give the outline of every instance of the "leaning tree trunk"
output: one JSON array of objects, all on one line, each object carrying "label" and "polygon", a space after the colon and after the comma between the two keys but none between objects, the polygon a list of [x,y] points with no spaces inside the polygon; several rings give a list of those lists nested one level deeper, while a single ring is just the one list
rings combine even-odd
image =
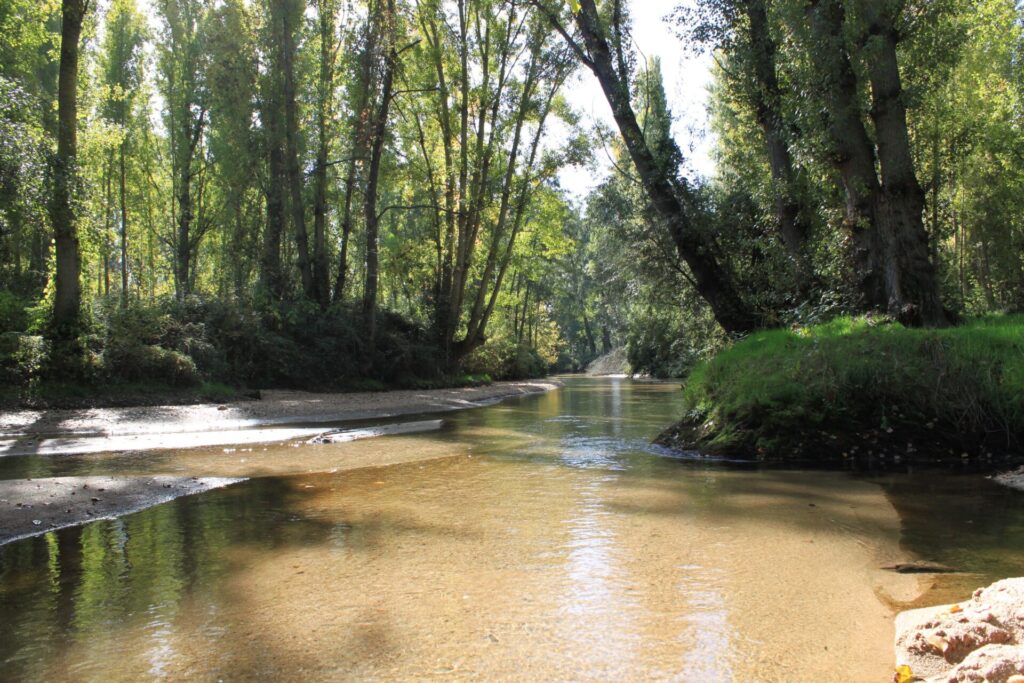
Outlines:
[{"label": "leaning tree trunk", "polygon": [[87,0],[63,0],[62,9],[61,45],[58,84],[58,120],[57,151],[53,161],[54,188],[50,210],[55,236],[55,293],[53,313],[54,328],[61,334],[70,333],[77,324],[80,312],[81,298],[80,271],[81,266],[74,200],[77,147],[77,78],[80,34],[87,7]]},{"label": "leaning tree trunk", "polygon": [[644,189],[656,213],[666,225],[679,255],[689,268],[695,288],[709,305],[717,321],[727,333],[747,333],[761,326],[764,322],[741,298],[729,273],[715,257],[713,245],[707,238],[698,232],[687,214],[689,201],[686,189],[674,178],[670,177],[656,160],[647,144],[632,107],[626,73],[616,72],[610,46],[603,33],[594,0],[580,0],[581,10],[574,15],[589,55],[578,53],[597,78],[609,104],[623,140],[637,171]]}]

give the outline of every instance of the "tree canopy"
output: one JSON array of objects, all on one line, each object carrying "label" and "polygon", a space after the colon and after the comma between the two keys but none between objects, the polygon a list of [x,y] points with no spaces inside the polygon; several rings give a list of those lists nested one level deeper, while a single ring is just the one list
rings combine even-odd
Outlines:
[{"label": "tree canopy", "polygon": [[[18,383],[45,366],[50,343],[74,337],[82,376],[115,380],[147,374],[129,366],[181,362],[198,376],[241,384],[342,384],[368,378],[398,383],[470,372],[510,376],[581,367],[601,353],[625,345],[637,371],[677,375],[732,335],[847,313],[873,312],[911,325],[946,326],[965,316],[1024,308],[1023,16],[1013,0],[884,0],[693,0],[666,17],[688,49],[710,55],[715,63],[710,112],[718,171],[710,179],[687,175],[662,72],[675,66],[643,55],[621,0],[287,0],[159,0],[143,8],[134,0],[1,1],[0,9],[0,325],[12,336],[4,351],[4,370]],[[611,108],[615,131],[574,111],[565,92],[579,78],[596,78]],[[573,197],[560,187],[559,173],[571,165],[597,167],[606,155],[612,170],[588,197]]]}]

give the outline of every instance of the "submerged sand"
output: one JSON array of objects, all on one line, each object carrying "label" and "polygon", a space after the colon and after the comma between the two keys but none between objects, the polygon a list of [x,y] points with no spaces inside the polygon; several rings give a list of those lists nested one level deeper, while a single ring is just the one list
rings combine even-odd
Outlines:
[{"label": "submerged sand", "polygon": [[[296,680],[634,680],[878,681],[892,678],[893,613],[924,589],[921,576],[896,574],[881,567],[917,559],[900,546],[900,518],[880,486],[842,473],[733,470],[655,457],[647,436],[677,413],[675,387],[583,381],[522,405],[476,412],[459,419],[458,429],[351,442],[102,454],[51,461],[80,461],[124,477],[179,476],[251,477],[223,491],[180,502],[181,514],[127,516],[122,534],[56,534],[54,555],[14,568],[0,587],[0,678],[53,680],[169,678]],[[103,568],[129,566],[133,576],[161,579],[102,583]],[[76,553],[87,545],[95,561],[86,568]],[[50,591],[52,576],[59,576],[66,593]],[[370,468],[406,457],[406,464]],[[60,607],[73,594],[73,612]]]},{"label": "submerged sand", "polygon": [[[503,382],[483,387],[423,391],[335,394],[314,394],[303,392],[269,392],[263,401],[235,404],[6,412],[0,416],[0,456],[61,456],[65,465],[79,459],[93,471],[109,472],[106,476],[53,477],[0,480],[0,545],[48,531],[128,514],[180,497],[232,484],[248,477],[356,469],[448,456],[451,451],[401,439],[411,434],[440,429],[442,420],[406,421],[360,428],[336,429],[339,422],[477,407],[509,397],[544,392],[561,386],[556,380]],[[349,448],[343,456],[332,445],[392,434],[391,448]],[[291,446],[314,444],[297,460]],[[259,454],[248,455],[260,444]]]}]

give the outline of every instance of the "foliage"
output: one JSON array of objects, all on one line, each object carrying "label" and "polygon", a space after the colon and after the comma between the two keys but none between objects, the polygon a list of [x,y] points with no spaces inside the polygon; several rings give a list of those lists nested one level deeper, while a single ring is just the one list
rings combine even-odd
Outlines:
[{"label": "foliage", "polygon": [[547,374],[550,363],[544,360],[534,348],[509,338],[493,339],[469,356],[465,362],[465,367],[471,374],[484,375],[499,380],[517,380],[541,377]]},{"label": "foliage", "polygon": [[[92,7],[80,51],[76,207],[86,319],[75,341],[54,349],[34,334],[51,334],[54,280],[47,163],[54,150],[60,7],[56,1],[7,0],[0,11],[0,322],[5,377],[23,387],[65,370],[92,384],[152,382],[198,390],[205,386],[331,388],[422,386],[459,382],[466,372],[506,378],[535,376],[551,369],[578,370],[612,348],[625,348],[636,372],[681,377],[728,342],[698,290],[696,274],[680,259],[672,225],[653,208],[622,138],[583,120],[564,95],[579,62],[564,37],[577,37],[580,14],[595,6],[619,48],[615,65],[654,163],[685,202],[687,238],[701,242],[757,319],[768,325],[815,325],[862,310],[851,253],[848,201],[829,141],[821,43],[808,34],[804,3],[793,0],[701,0],[677,24],[688,47],[716,51],[710,125],[716,136],[718,171],[711,180],[692,177],[679,150],[663,74],[676,66],[642,58],[632,39],[625,4],[487,0],[258,2],[178,0],[157,3],[148,17],[137,0],[115,0]],[[915,172],[927,200],[923,216],[946,307],[971,315],[1024,309],[1024,88],[1021,9],[1009,0],[895,2],[899,65]],[[874,37],[859,34],[873,3],[829,0],[846,11],[842,41],[859,85],[853,107],[878,148],[868,80]],[[557,186],[561,168],[589,163],[602,146],[616,168],[585,200],[572,199]],[[809,279],[779,235],[780,197],[801,206]],[[779,183],[767,152],[764,104],[772,104],[792,165],[792,182]],[[755,49],[766,38],[774,49],[777,94],[765,92]],[[765,7],[763,32],[754,36],[750,8]],[[383,108],[385,73],[394,76],[393,107]],[[560,17],[567,34],[550,30]]]}]

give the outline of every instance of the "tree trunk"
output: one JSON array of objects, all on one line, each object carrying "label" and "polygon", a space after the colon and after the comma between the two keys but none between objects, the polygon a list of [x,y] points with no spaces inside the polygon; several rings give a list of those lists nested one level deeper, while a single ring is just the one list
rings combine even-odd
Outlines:
[{"label": "tree trunk", "polygon": [[80,270],[81,266],[74,199],[77,171],[76,167],[77,147],[77,80],[80,34],[87,7],[87,0],[62,0],[61,45],[58,84],[58,119],[57,152],[53,161],[54,189],[50,210],[55,236],[55,293],[53,313],[54,328],[60,336],[73,335],[79,319],[81,300]]},{"label": "tree trunk", "polygon": [[768,22],[766,0],[748,0],[745,4],[749,25],[749,35],[754,81],[752,102],[758,123],[764,134],[772,179],[776,218],[784,247],[795,266],[800,287],[806,292],[815,276],[807,254],[807,241],[811,230],[806,219],[808,214],[801,200],[801,194],[797,186],[781,109],[782,94],[778,81],[776,66],[777,47],[771,37]]},{"label": "tree trunk", "polygon": [[281,34],[281,61],[283,85],[285,123],[285,141],[288,185],[293,226],[295,233],[297,252],[297,261],[304,293],[307,298],[316,299],[316,290],[309,256],[308,235],[306,226],[305,209],[302,194],[303,176],[299,161],[298,148],[298,119],[294,75],[295,41],[294,28],[291,21],[292,9],[290,1],[278,9],[281,15],[280,26]]},{"label": "tree trunk", "polygon": [[933,327],[946,326],[950,322],[942,305],[936,272],[930,257],[929,239],[923,223],[925,196],[916,176],[911,150],[896,49],[897,37],[892,17],[878,13],[872,2],[875,12],[869,12],[868,71],[872,94],[871,116],[875,126],[885,209],[884,219],[891,224],[884,232],[889,236],[885,267],[889,311],[905,324]]},{"label": "tree trunk", "polygon": [[267,179],[264,191],[266,210],[266,222],[261,251],[260,280],[262,288],[275,300],[283,298],[285,286],[281,255],[282,239],[285,231],[286,213],[284,189],[286,178],[284,155],[281,145],[281,113],[273,76],[268,75],[261,111],[266,127],[265,139],[267,158]]},{"label": "tree trunk", "polygon": [[102,267],[103,273],[101,294],[105,297],[110,294],[110,253],[112,246],[111,238],[113,213],[113,203],[112,176],[114,172],[113,165],[113,149],[108,155],[103,174],[104,189],[103,210],[103,228],[101,252]]},{"label": "tree trunk", "polygon": [[583,318],[584,332],[588,347],[589,355],[592,358],[596,357],[597,351],[595,338],[588,318],[584,311]]},{"label": "tree trunk", "polygon": [[181,179],[178,202],[179,206],[179,216],[175,246],[175,273],[176,295],[177,300],[181,301],[191,293],[191,281],[190,277],[191,265],[191,258],[190,239],[192,212],[191,208],[190,191],[191,179],[190,174],[186,171]]},{"label": "tree trunk", "polygon": [[128,222],[126,191],[125,143],[122,142],[119,157],[119,198],[121,223],[120,238],[121,264],[121,296],[120,301],[122,309],[128,306],[128,244],[127,240]]},{"label": "tree trunk", "polygon": [[874,148],[861,117],[856,76],[844,43],[844,10],[840,0],[810,0],[807,10],[813,39],[809,47],[820,70],[821,84],[826,106],[826,132],[832,148],[832,162],[840,174],[846,201],[845,229],[848,237],[848,247],[856,288],[860,296],[862,309],[871,310],[887,310],[887,299],[881,261],[884,250],[884,240],[878,228],[881,190],[876,173]]},{"label": "tree trunk", "polygon": [[198,118],[192,124],[190,108],[183,112],[183,123],[187,123],[184,131],[187,141],[186,153],[181,161],[180,176],[178,187],[178,223],[175,244],[175,279],[177,300],[181,301],[191,294],[193,281],[191,263],[193,247],[192,222],[193,217],[192,204],[192,196],[193,164],[205,124],[205,110],[200,110]]},{"label": "tree trunk", "polygon": [[348,173],[346,177],[341,226],[342,230],[341,241],[339,252],[339,262],[333,298],[335,302],[343,301],[347,281],[348,259],[348,250],[353,226],[352,221],[352,204],[355,187],[356,162],[354,155],[349,164]]},{"label": "tree trunk", "polygon": [[[397,60],[396,52],[392,47],[387,54],[381,89],[380,101],[373,124],[370,145],[370,157],[364,202],[364,217],[366,233],[366,265],[363,304],[363,323],[365,337],[372,348],[374,342],[376,329],[376,303],[378,283],[378,238],[379,216],[377,212],[377,192],[383,152],[386,136],[389,111],[392,97],[393,78]],[[392,0],[389,4],[389,23],[394,21]]]},{"label": "tree trunk", "polygon": [[333,101],[334,63],[335,56],[333,15],[326,1],[320,0],[318,7],[320,31],[320,60],[319,97],[317,115],[318,142],[314,184],[314,203],[313,207],[314,223],[313,274],[316,299],[322,308],[330,304],[330,276],[326,241],[328,161],[330,113]]},{"label": "tree trunk", "polygon": [[655,212],[665,223],[679,255],[689,268],[696,290],[709,305],[717,321],[727,333],[748,333],[765,323],[740,297],[730,275],[714,255],[713,245],[694,228],[687,214],[691,204],[687,189],[676,178],[668,176],[659,165],[648,146],[636,119],[630,99],[627,74],[617,73],[613,65],[611,49],[603,33],[594,0],[580,0],[581,10],[576,13],[576,22],[589,53],[586,63],[598,79],[611,109],[624,143],[636,168],[642,184]]}]

